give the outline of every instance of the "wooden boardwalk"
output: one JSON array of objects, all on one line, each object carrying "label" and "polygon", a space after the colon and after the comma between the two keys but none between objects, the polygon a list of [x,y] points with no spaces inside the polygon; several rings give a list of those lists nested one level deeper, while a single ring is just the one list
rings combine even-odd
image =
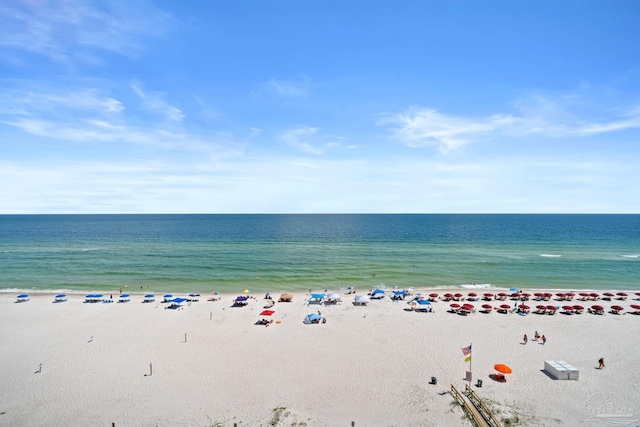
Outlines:
[{"label": "wooden boardwalk", "polygon": [[465,394],[461,393],[451,384],[451,392],[454,397],[462,406],[465,411],[469,416],[473,424],[477,427],[502,427],[502,425],[492,412],[469,386],[468,383],[465,387]]}]

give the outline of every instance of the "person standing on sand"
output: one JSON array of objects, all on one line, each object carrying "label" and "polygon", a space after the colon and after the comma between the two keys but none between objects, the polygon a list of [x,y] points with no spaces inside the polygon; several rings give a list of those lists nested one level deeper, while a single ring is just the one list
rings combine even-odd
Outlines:
[{"label": "person standing on sand", "polygon": [[528,338],[525,332],[523,339],[524,344],[526,345],[528,341]]},{"label": "person standing on sand", "polygon": [[543,345],[546,344],[546,336],[544,335],[542,335],[541,340],[542,338],[542,343]]},{"label": "person standing on sand", "polygon": [[599,360],[599,365],[598,369],[600,369],[601,370],[605,368],[604,358],[602,356]]}]

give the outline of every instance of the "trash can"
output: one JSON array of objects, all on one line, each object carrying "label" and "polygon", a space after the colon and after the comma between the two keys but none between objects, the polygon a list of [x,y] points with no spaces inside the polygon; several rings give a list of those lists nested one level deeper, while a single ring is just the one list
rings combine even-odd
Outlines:
[{"label": "trash can", "polygon": [[431,384],[436,385],[437,383],[437,378],[435,377],[431,377]]},{"label": "trash can", "polygon": [[477,382],[476,386],[478,387],[482,387],[483,381],[482,379],[478,379]]}]

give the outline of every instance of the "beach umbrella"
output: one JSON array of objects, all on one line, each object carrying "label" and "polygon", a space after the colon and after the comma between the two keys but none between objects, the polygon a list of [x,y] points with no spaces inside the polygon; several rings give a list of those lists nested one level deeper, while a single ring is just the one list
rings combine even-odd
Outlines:
[{"label": "beach umbrella", "polygon": [[248,300],[248,297],[244,296],[239,296],[234,300],[236,301],[243,302]]},{"label": "beach umbrella", "polygon": [[635,304],[631,304],[630,307],[637,310],[640,310],[640,305]]},{"label": "beach umbrella", "polygon": [[54,297],[55,299],[55,301],[65,301],[66,299],[66,294],[59,294]]},{"label": "beach umbrella", "polygon": [[429,297],[433,299],[439,298],[437,297],[440,296],[436,293],[433,293],[429,294]]},{"label": "beach umbrella", "polygon": [[340,295],[336,293],[332,293],[327,296],[327,299],[336,300],[340,299]]},{"label": "beach umbrella", "polygon": [[584,309],[584,307],[580,305],[574,305],[573,308],[575,311],[583,311]]},{"label": "beach umbrella", "polygon": [[593,310],[600,311],[604,311],[604,307],[599,305],[594,305],[591,307]]},{"label": "beach umbrella", "polygon": [[370,302],[370,298],[368,296],[362,295],[360,296],[356,296],[354,300],[355,303],[360,304],[366,304]]},{"label": "beach umbrella", "polygon": [[510,374],[512,373],[512,369],[508,366],[504,364],[495,364],[494,367],[495,370],[501,373],[506,374]]},{"label": "beach umbrella", "polygon": [[623,307],[618,305],[615,305],[610,308],[616,312],[623,311],[624,309]]},{"label": "beach umbrella", "polygon": [[619,298],[620,299],[626,299],[628,295],[626,294],[628,293],[623,292],[619,292],[616,294]]},{"label": "beach umbrella", "polygon": [[485,299],[489,300],[493,298],[494,294],[492,293],[484,293],[483,295]]},{"label": "beach umbrella", "polygon": [[518,293],[521,292],[519,289],[515,288],[510,288],[509,290],[512,292]]},{"label": "beach umbrella", "polygon": [[430,301],[423,299],[419,299],[421,300],[417,300],[417,303],[420,305],[429,305],[431,304]]},{"label": "beach umbrella", "polygon": [[29,301],[29,295],[27,294],[21,294],[17,296],[17,302],[24,302]]},{"label": "beach umbrella", "polygon": [[458,310],[460,308],[460,304],[454,303],[453,303],[449,305],[451,306],[450,307],[454,310]]},{"label": "beach umbrella", "polygon": [[529,310],[530,308],[529,306],[522,304],[517,307],[523,310]]},{"label": "beach umbrella", "polygon": [[289,302],[292,300],[293,297],[294,296],[288,293],[282,293],[280,297],[280,301]]}]

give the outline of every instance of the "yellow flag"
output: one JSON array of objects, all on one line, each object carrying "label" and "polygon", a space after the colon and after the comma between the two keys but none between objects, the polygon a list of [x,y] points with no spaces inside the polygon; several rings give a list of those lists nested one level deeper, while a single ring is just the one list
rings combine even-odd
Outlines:
[{"label": "yellow flag", "polygon": [[470,355],[466,357],[464,361],[466,362],[470,362],[471,360],[471,355]]}]

